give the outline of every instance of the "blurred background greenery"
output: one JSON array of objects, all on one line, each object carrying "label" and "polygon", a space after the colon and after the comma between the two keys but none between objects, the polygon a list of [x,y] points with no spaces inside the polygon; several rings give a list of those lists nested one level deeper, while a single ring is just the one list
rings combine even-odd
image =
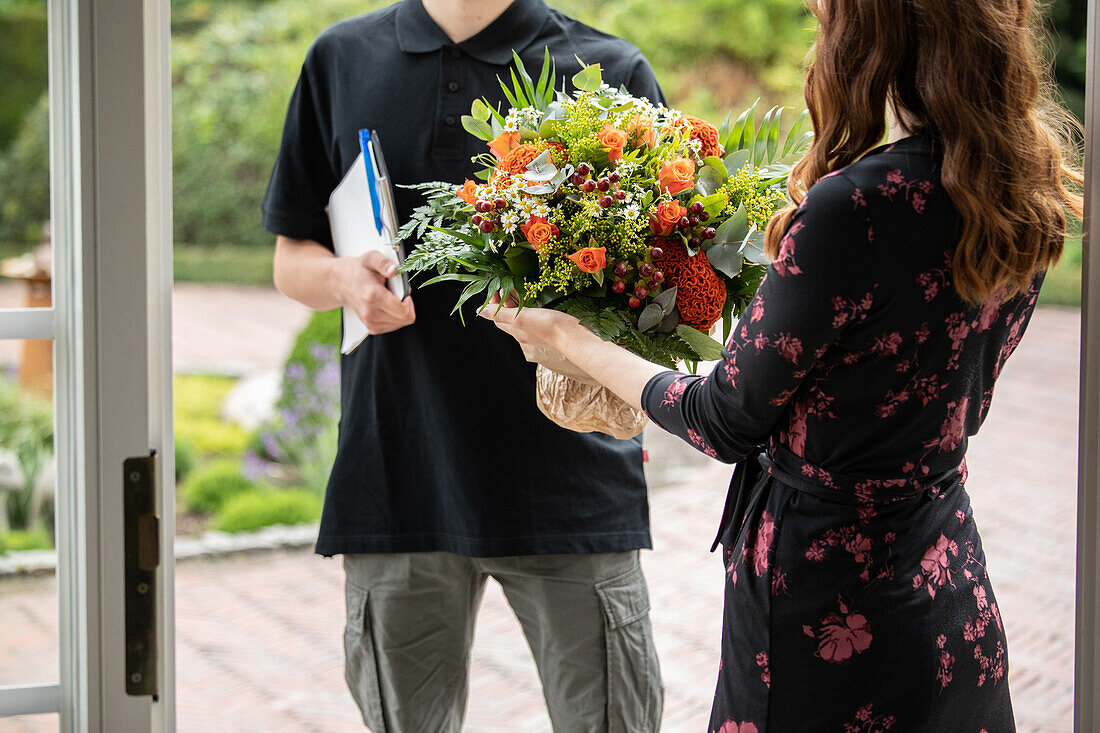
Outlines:
[{"label": "blurred background greenery", "polygon": [[[173,0],[173,115],[177,276],[181,280],[269,283],[271,237],[258,225],[258,208],[279,138],[285,106],[306,48],[321,30],[337,20],[383,7],[390,0],[326,0],[320,4],[293,0]],[[564,12],[634,42],[649,57],[672,103],[714,120],[760,96],[768,104],[801,105],[801,64],[811,39],[812,23],[801,0],[549,0]],[[48,206],[45,82],[45,3],[41,0],[0,0],[0,64],[2,83],[0,111],[0,257],[24,251],[37,241]],[[1059,87],[1067,104],[1079,117],[1084,112],[1085,0],[1053,0],[1048,13]],[[1073,265],[1080,261],[1079,244],[1070,247],[1066,271],[1052,276],[1047,301],[1074,304],[1079,296]]]}]

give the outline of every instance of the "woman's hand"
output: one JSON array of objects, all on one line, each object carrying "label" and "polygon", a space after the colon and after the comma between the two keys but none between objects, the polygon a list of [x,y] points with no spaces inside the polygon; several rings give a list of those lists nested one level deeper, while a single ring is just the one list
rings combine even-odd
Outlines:
[{"label": "woman's hand", "polygon": [[528,307],[520,310],[516,307],[518,303],[513,293],[502,304],[499,294],[493,296],[489,304],[479,312],[479,316],[492,321],[503,331],[514,337],[521,344],[541,347],[561,352],[563,343],[571,333],[576,333],[578,329],[586,331],[577,318],[561,312],[546,308]]}]

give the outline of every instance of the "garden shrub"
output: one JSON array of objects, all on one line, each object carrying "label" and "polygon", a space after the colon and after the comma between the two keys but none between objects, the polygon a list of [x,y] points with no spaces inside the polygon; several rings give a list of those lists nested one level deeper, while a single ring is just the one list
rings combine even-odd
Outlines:
[{"label": "garden shrub", "polygon": [[185,508],[189,511],[207,514],[215,514],[232,498],[255,488],[255,482],[244,476],[238,463],[226,460],[211,463],[196,469],[184,483],[179,493],[183,500]]},{"label": "garden shrub", "polygon": [[175,479],[177,483],[183,482],[194,468],[197,460],[197,450],[193,441],[189,437],[176,435],[174,450],[175,462],[174,460],[175,475]]},{"label": "garden shrub", "polygon": [[[331,468],[331,458],[322,458],[320,454],[328,452],[334,457],[334,446],[322,446],[323,438],[334,431],[338,419],[340,380],[338,349],[341,319],[340,311],[316,312],[297,337],[285,365],[281,390],[275,406],[276,414],[274,419],[260,428],[245,459],[249,472],[258,475],[264,472],[263,461],[274,462],[299,470],[310,462],[329,461],[325,471]],[[334,435],[327,440],[335,441]]]},{"label": "garden shrub", "polygon": [[177,440],[191,443],[199,455],[239,458],[248,446],[249,433],[235,423],[224,422],[220,414],[223,401],[236,382],[235,378],[216,375],[176,375],[174,382],[175,428]]},{"label": "garden shrub", "polygon": [[0,531],[0,555],[9,552],[14,552],[34,550],[48,550],[53,549],[54,545],[53,533],[45,527],[38,527],[31,529],[14,529],[6,531]]},{"label": "garden shrub", "polygon": [[20,391],[14,383],[0,376],[0,447],[14,454],[20,469],[22,486],[4,494],[4,509],[10,528],[23,529],[35,525],[35,490],[40,473],[52,456],[54,432],[52,403],[30,393]]},{"label": "garden shrub", "polygon": [[253,530],[272,525],[292,525],[316,522],[320,518],[321,508],[321,499],[315,494],[306,490],[290,489],[286,490],[264,489],[253,489],[230,499],[219,511],[214,522],[214,528],[227,532],[237,532]]}]

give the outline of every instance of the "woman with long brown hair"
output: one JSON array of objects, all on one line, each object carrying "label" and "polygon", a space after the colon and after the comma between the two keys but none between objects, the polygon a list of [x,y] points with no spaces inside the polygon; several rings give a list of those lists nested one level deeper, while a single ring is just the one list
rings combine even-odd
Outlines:
[{"label": "woman with long brown hair", "polygon": [[821,0],[812,6],[820,25],[805,90],[817,137],[790,179],[791,206],[768,226],[767,244],[774,261],[711,376],[695,377],[661,369],[601,340],[563,313],[536,309],[488,308],[483,314],[522,342],[555,349],[667,429],[719,460],[738,462],[719,535],[727,571],[721,664],[710,729],[722,733],[776,731],[1013,731],[1005,635],[964,483],[967,438],[977,432],[989,409],[995,380],[1028,326],[1045,270],[1062,254],[1067,211],[1080,216],[1079,175],[1064,161],[1066,119],[1049,100],[1032,0]]}]

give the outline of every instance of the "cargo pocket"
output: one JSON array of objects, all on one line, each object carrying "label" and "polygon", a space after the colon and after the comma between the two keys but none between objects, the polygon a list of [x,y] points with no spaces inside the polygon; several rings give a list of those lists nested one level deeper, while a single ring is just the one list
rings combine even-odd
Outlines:
[{"label": "cargo pocket", "polygon": [[346,583],[347,622],[344,635],[345,657],[345,678],[350,691],[362,714],[364,722],[373,733],[386,733],[379,683],[379,673],[371,629],[371,618],[369,610],[369,592]]},{"label": "cargo pocket", "polygon": [[663,691],[649,616],[650,604],[641,568],[635,568],[624,574],[595,585],[604,617],[608,695],[607,708],[609,733],[646,733],[658,730],[663,704]]}]

